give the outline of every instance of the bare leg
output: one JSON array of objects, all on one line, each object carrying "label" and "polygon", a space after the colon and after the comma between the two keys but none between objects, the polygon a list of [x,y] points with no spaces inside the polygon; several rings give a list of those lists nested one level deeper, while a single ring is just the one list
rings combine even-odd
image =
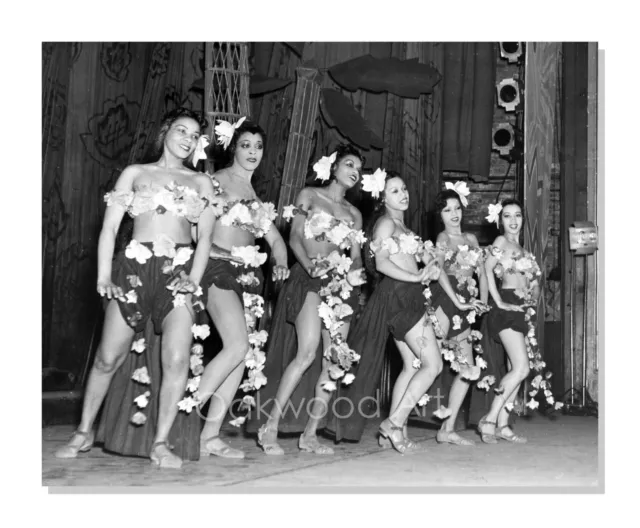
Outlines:
[{"label": "bare leg", "polygon": [[[523,334],[510,329],[505,329],[499,334],[508,356],[511,367],[509,371],[502,379],[500,384],[504,390],[503,394],[494,396],[489,413],[484,418],[485,422],[496,423],[498,417],[502,414],[503,425],[506,425],[508,417],[505,412],[501,413],[505,404],[514,400],[520,385],[529,374],[529,366],[525,343]],[[491,434],[491,425],[482,431]],[[507,431],[506,436],[510,436]]]},{"label": "bare leg", "polygon": [[[321,336],[321,321],[317,311],[321,300],[317,293],[308,292],[304,304],[296,319],[295,327],[298,339],[298,346],[296,357],[286,368],[281,379],[268,420],[259,431],[259,440],[266,454],[283,454],[282,450],[277,444],[277,432],[279,422],[295,389],[299,383],[305,371],[313,364]],[[293,409],[294,412],[300,412],[302,409]]]},{"label": "bare leg", "polygon": [[[413,366],[413,362],[416,357],[409,347],[405,342],[394,339],[394,341],[403,361],[403,367],[394,384],[392,391],[392,395],[390,409],[390,414],[393,414],[398,407],[406,391],[411,380],[416,372],[416,370]],[[403,425],[403,435],[408,438],[407,424],[408,418]]]},{"label": "bare leg", "polygon": [[249,348],[243,305],[236,293],[230,290],[222,290],[213,285],[210,290],[207,308],[223,342],[223,348],[207,366],[202,376],[198,392],[203,403],[211,398],[208,413],[201,435],[201,441],[205,443],[204,447],[206,452],[220,456],[234,458],[244,458],[244,452],[231,448],[218,437],[222,424],[242,379],[244,372],[244,358]]},{"label": "bare leg", "polygon": [[[380,429],[392,442],[397,449],[404,453],[406,443],[401,428],[407,420],[410,413],[420,399],[428,390],[442,369],[442,359],[433,329],[431,325],[424,326],[424,320],[422,319],[405,335],[405,342],[413,353],[420,360],[421,365],[411,379],[404,394],[395,409],[390,415],[388,419],[382,422]],[[425,339],[427,343],[420,343]],[[401,429],[393,429],[393,427]]]},{"label": "bare leg", "polygon": [[[333,454],[334,452],[332,448],[326,445],[321,444],[317,438],[317,429],[321,419],[326,415],[329,403],[332,397],[332,393],[323,389],[323,384],[331,379],[329,373],[329,369],[332,365],[331,361],[323,357],[322,360],[322,371],[315,388],[315,394],[308,421],[300,441],[300,448],[319,454]],[[322,331],[323,351],[327,349],[331,343],[330,335],[328,331],[324,329]],[[338,329],[342,339],[346,341],[350,324],[346,322]],[[336,383],[340,383],[339,379]]]},{"label": "bare leg", "polygon": [[158,424],[151,453],[151,460],[162,467],[170,467],[177,468],[181,466],[182,460],[170,451],[167,441],[170,431],[178,412],[178,403],[184,396],[188,374],[190,349],[193,337],[191,331],[191,326],[194,319],[190,306],[174,308],[165,318],[162,325],[162,339],[161,354],[162,376],[159,395]]},{"label": "bare leg", "polygon": [[93,424],[105,397],[114,374],[124,361],[130,349],[135,332],[127,324],[120,312],[117,301],[111,300],[107,307],[101,341],[97,350],[93,365],[89,375],[84,397],[82,415],[77,431],[81,434],[75,434],[67,444],[56,451],[55,456],[59,458],[75,458],[80,450],[84,451],[88,450],[93,442]]}]

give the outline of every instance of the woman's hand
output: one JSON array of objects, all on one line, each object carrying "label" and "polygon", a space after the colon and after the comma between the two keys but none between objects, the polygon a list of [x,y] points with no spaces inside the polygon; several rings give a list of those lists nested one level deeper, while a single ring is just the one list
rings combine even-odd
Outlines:
[{"label": "woman's hand", "polygon": [[502,310],[509,311],[523,312],[524,311],[522,306],[512,304],[508,303],[505,303],[501,301],[500,303],[496,303],[497,307]]},{"label": "woman's hand", "polygon": [[101,297],[106,297],[110,300],[115,299],[125,302],[126,298],[123,292],[122,288],[116,285],[110,280],[97,280],[97,291]]},{"label": "woman's hand", "polygon": [[348,272],[346,278],[347,281],[351,286],[356,287],[366,283],[366,277],[364,268],[361,267]]},{"label": "woman's hand", "polygon": [[316,278],[325,276],[332,268],[333,270],[333,265],[325,259],[320,258],[317,260],[313,260],[310,268],[306,270],[311,278]]},{"label": "woman's hand", "polygon": [[179,275],[169,282],[167,286],[168,289],[173,290],[173,294],[175,295],[178,293],[193,293],[198,290],[199,285],[194,282],[182,269]]},{"label": "woman's hand", "polygon": [[289,277],[290,271],[286,266],[282,265],[275,265],[272,271],[272,279],[274,282],[279,281],[285,281]]}]

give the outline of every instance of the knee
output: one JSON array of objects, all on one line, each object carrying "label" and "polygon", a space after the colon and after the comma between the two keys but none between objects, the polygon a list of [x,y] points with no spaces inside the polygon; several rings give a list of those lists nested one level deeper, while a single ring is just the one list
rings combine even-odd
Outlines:
[{"label": "knee", "polygon": [[431,374],[437,376],[442,372],[443,368],[443,363],[442,359],[439,355],[438,357],[432,360],[433,361],[423,362],[422,368]]},{"label": "knee", "polygon": [[316,348],[309,346],[300,347],[296,356],[295,361],[305,370],[311,367],[315,359],[316,352]]},{"label": "knee", "polygon": [[100,351],[96,356],[93,367],[101,373],[106,374],[112,374],[117,368],[119,363],[117,357],[107,357]]},{"label": "knee", "polygon": [[518,367],[517,374],[518,376],[521,381],[523,381],[529,376],[530,370],[529,365],[526,363],[519,368]]},{"label": "knee", "polygon": [[233,360],[236,367],[243,362],[247,353],[250,349],[250,345],[248,340],[239,340],[231,343],[225,346]]}]

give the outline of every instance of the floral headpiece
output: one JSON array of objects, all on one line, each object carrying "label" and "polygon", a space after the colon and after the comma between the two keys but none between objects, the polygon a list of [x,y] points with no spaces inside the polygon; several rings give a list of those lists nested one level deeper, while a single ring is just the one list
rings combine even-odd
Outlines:
[{"label": "floral headpiece", "polygon": [[362,182],[363,190],[371,193],[374,198],[378,198],[380,193],[384,190],[385,186],[385,180],[387,174],[385,170],[379,168],[371,175],[363,175]]},{"label": "floral headpiece", "polygon": [[490,223],[495,222],[499,226],[499,216],[503,206],[499,203],[495,204],[489,204],[488,207],[489,215],[485,217]]},{"label": "floral headpiece", "polygon": [[193,156],[193,164],[195,167],[201,159],[206,161],[207,157],[205,150],[210,144],[210,139],[208,135],[202,135],[198,140]]},{"label": "floral headpiece", "polygon": [[329,179],[331,166],[336,160],[337,152],[333,152],[330,156],[324,156],[318,161],[313,165],[313,169],[316,173],[316,179],[319,179],[323,181]]},{"label": "floral headpiece", "polygon": [[236,130],[245,120],[246,116],[238,120],[236,123],[232,124],[226,121],[222,120],[216,120],[219,124],[215,126],[214,130],[217,137],[217,144],[222,145],[225,150],[227,149]]},{"label": "floral headpiece", "polygon": [[449,182],[445,182],[445,188],[452,190],[458,194],[461,204],[466,207],[468,204],[466,197],[471,193],[467,186],[466,182],[461,181],[457,181],[454,185]]}]

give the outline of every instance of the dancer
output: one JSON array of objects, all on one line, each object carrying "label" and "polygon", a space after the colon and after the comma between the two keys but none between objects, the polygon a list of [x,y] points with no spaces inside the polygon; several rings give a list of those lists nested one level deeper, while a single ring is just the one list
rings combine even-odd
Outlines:
[{"label": "dancer", "polygon": [[[470,328],[476,317],[487,310],[488,292],[488,285],[484,267],[483,253],[475,236],[461,231],[463,208],[467,203],[468,190],[464,182],[456,182],[455,186],[447,182],[447,189],[439,193],[436,198],[436,215],[445,228],[437,237],[436,244],[439,262],[443,270],[437,282],[431,286],[431,298],[432,320],[436,327],[436,335],[445,341],[441,345],[444,355],[451,358],[453,370],[458,371],[452,383],[447,372],[440,379],[441,387],[448,389],[449,395],[447,406],[451,414],[444,419],[436,437],[437,442],[465,446],[474,446],[474,442],[459,435],[454,431],[457,416],[469,388],[469,380],[478,379],[481,367],[475,365],[472,347],[474,341],[478,341],[481,336]],[[478,276],[480,300],[477,299],[478,289],[474,274]]]},{"label": "dancer", "polygon": [[[497,205],[490,205],[488,220],[497,223],[502,234],[497,237],[488,251],[485,265],[489,290],[492,300],[492,308],[487,319],[487,328],[491,338],[502,343],[508,357],[508,371],[494,390],[496,394],[486,415],[479,420],[478,431],[484,443],[496,443],[499,438],[513,443],[526,443],[526,437],[513,432],[509,424],[509,414],[521,383],[528,377],[531,368],[542,373],[545,365],[538,351],[535,336],[535,310],[531,307],[536,305],[540,292],[538,278],[542,274],[533,254],[527,251],[518,243],[523,223],[522,207],[517,200],[508,199]],[[541,373],[532,382],[531,400],[526,404],[534,410],[539,404],[532,398],[542,389],[549,405],[555,404],[550,390],[549,373],[545,376]],[[498,278],[500,286],[495,283]]]},{"label": "dancer", "polygon": [[[277,441],[277,432],[302,432],[297,445],[301,450],[323,455],[334,453],[332,448],[319,442],[316,431],[323,426],[331,392],[355,359],[344,341],[349,330],[350,318],[358,302],[358,286],[364,281],[360,245],[363,241],[361,213],[345,199],[345,192],[356,185],[360,179],[364,159],[357,149],[347,144],[341,144],[331,156],[325,156],[313,166],[318,178],[329,183],[321,187],[304,187],[296,198],[295,207],[286,207],[286,215],[292,218],[290,244],[297,261],[292,267],[290,276],[279,295],[273,319],[264,372],[269,382],[259,394],[257,411],[246,428],[250,432],[258,431],[258,442],[267,455],[281,455],[285,453]],[[349,249],[349,256],[342,254]]]},{"label": "dancer", "polygon": [[[194,312],[191,301],[192,294],[198,294],[200,281],[208,259],[214,215],[210,205],[215,192],[209,178],[186,167],[183,163],[192,157],[207,123],[195,111],[179,109],[165,116],[156,142],[163,147],[160,159],[154,163],[128,166],[120,175],[113,191],[105,196],[107,207],[98,244],[98,293],[109,300],[101,339],[86,387],[81,422],[70,441],[55,453],[57,458],[73,458],[92,447],[94,438],[93,423],[107,392],[114,373],[130,352],[135,333],[144,329],[147,320],[151,319],[157,332],[163,335],[161,351],[162,380],[148,379],[148,371],[140,372],[135,381],[145,384],[150,383],[150,390],[144,395],[145,401],[159,397],[157,427],[149,455],[152,462],[161,467],[179,468],[183,460],[172,452],[167,441],[169,432],[178,412],[178,402],[184,395],[187,378]],[[112,266],[115,238],[125,212],[134,218],[133,238],[124,251],[117,254]],[[190,227],[195,223],[202,236],[194,251],[191,247]],[[145,347],[144,340],[133,343],[133,349],[140,353]]]},{"label": "dancer", "polygon": [[[424,290],[427,283],[438,278],[440,271],[432,244],[423,242],[404,225],[404,214],[409,206],[409,196],[406,185],[396,173],[388,172],[384,180],[367,236],[368,241],[365,256],[366,267],[376,278],[377,285],[349,338],[349,344],[361,356],[352,385],[341,385],[332,406],[333,416],[331,428],[335,433],[337,441],[344,439],[360,441],[366,421],[378,411],[373,408],[374,394],[379,384],[386,342],[390,331],[403,361],[403,369],[393,386],[390,416],[380,424],[381,446],[387,439],[400,454],[418,451],[418,445],[408,439],[406,427],[409,415],[417,404],[421,404],[427,391],[442,369],[442,360],[432,325],[426,315]],[[420,270],[419,262],[426,264]]]},{"label": "dancer", "polygon": [[[216,172],[212,177],[219,194],[218,210],[219,216],[214,225],[210,260],[202,280],[203,289],[208,290],[207,309],[223,342],[223,348],[207,365],[201,377],[197,395],[201,406],[210,399],[208,414],[200,436],[202,454],[214,455],[226,458],[244,458],[244,452],[228,445],[219,436],[221,426],[241,382],[246,364],[249,368],[249,379],[240,387],[248,393],[261,385],[265,379],[260,371],[264,354],[258,349],[266,340],[266,331],[255,332],[256,319],[262,314],[261,282],[263,278],[260,266],[266,261],[267,255],[259,252],[255,241],[262,236],[271,248],[274,281],[282,281],[288,277],[287,250],[281,235],[273,223],[276,213],[273,204],[260,202],[252,186],[251,178],[261,162],[267,137],[261,127],[243,118],[233,125],[221,120],[215,129],[218,140],[233,155],[230,165]],[[245,417],[240,417],[231,422],[239,426]],[[247,396],[244,403],[250,402],[253,397]]]}]

